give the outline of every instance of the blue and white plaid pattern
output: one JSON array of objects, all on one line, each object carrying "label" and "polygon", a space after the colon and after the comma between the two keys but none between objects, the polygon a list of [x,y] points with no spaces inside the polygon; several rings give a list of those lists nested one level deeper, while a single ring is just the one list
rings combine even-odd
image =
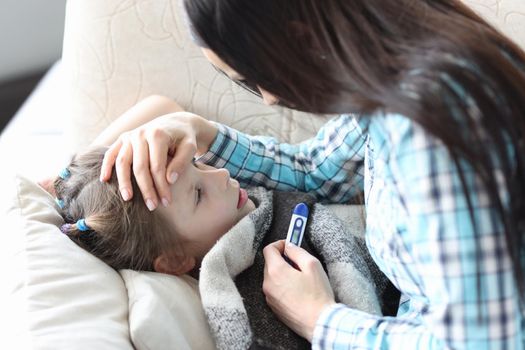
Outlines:
[{"label": "blue and white plaid pattern", "polygon": [[208,153],[202,156],[199,160],[218,167],[225,167],[230,171],[231,175],[245,185],[263,186],[269,189],[288,191],[296,190],[315,194],[319,200],[328,200],[332,202],[346,202],[355,195],[362,192],[363,186],[363,167],[365,139],[362,135],[361,130],[355,119],[346,115],[328,122],[315,138],[303,142],[297,145],[278,143],[275,138],[261,136],[251,137],[218,123],[219,132]]},{"label": "blue and white plaid pattern", "polygon": [[[496,349],[523,349],[525,322],[518,303],[517,288],[513,278],[501,223],[493,218],[493,210],[488,204],[487,196],[474,173],[466,171],[465,177],[474,208],[474,217],[479,234],[476,238],[457,170],[444,146],[401,115],[372,117],[366,136],[353,117],[342,116],[327,123],[314,138],[295,146],[282,144],[269,137],[251,137],[220,125],[218,135],[209,152],[202,159],[215,166],[225,167],[244,184],[254,184],[284,190],[312,191],[321,199],[334,199],[343,202],[364,187],[367,212],[367,243],[371,254],[380,268],[403,293],[405,301],[400,307],[397,317],[378,317],[338,304],[324,311],[317,323],[312,344],[314,349]],[[505,179],[496,168],[493,172],[500,183]],[[477,246],[482,259],[481,264],[476,263]],[[476,272],[480,273],[480,290],[478,295]]]}]

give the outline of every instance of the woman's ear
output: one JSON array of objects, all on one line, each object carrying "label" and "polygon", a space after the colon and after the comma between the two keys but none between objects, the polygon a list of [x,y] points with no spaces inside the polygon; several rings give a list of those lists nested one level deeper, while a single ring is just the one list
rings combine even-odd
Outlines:
[{"label": "woman's ear", "polygon": [[190,271],[195,267],[196,261],[194,257],[184,255],[184,256],[163,253],[155,259],[153,263],[153,267],[156,272],[164,273],[178,276],[186,273]]}]

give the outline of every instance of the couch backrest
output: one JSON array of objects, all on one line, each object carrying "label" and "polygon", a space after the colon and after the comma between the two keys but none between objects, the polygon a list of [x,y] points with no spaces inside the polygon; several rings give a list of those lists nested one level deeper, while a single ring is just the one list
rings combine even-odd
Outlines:
[{"label": "couch backrest", "polygon": [[[259,98],[243,90],[213,70],[189,37],[181,12],[179,0],[90,0],[90,1],[68,1],[63,54],[63,65],[67,82],[66,96],[69,126],[67,134],[74,152],[85,146],[105,127],[128,108],[142,98],[154,93],[170,96],[188,110],[247,132],[277,136],[283,141],[296,142],[310,137],[327,118],[264,105]],[[525,0],[465,0],[469,5],[525,48]]]}]

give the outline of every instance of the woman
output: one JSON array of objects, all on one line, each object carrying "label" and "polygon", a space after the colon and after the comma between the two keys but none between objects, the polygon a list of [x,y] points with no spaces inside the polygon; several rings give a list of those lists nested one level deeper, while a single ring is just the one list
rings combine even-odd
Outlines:
[{"label": "woman", "polygon": [[[356,118],[345,114],[325,125],[315,138],[295,146],[249,136],[196,116],[166,116],[122,137],[107,151],[101,180],[107,179],[115,165],[124,199],[132,196],[129,184],[131,165],[145,199],[150,199],[151,209],[170,202],[168,184],[176,181],[178,171],[198,153],[211,165],[224,166],[243,184],[260,184],[272,188],[309,191],[324,199],[343,202],[364,190],[367,213],[367,245],[377,264],[404,295],[396,317],[377,317],[337,304],[319,262],[300,248],[286,247],[286,253],[299,267],[294,269],[283,260],[284,242],[266,246],[264,291],[271,309],[288,325],[311,342],[314,348],[354,347],[359,348],[523,348],[524,335],[522,308],[524,287],[523,270],[525,207],[525,53],[458,1],[450,0],[286,0],[247,1],[239,0],[185,0],[185,6],[193,34],[209,60],[232,79],[261,95],[266,103],[277,103],[304,111],[319,113],[355,113]],[[168,155],[175,155],[168,165]]]}]

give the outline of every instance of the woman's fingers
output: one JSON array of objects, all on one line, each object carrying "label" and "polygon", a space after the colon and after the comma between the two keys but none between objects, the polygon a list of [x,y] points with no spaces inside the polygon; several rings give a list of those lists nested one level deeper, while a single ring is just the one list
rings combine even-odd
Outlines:
[{"label": "woman's fingers", "polygon": [[178,177],[187,166],[188,164],[192,162],[194,158],[197,151],[197,147],[194,138],[186,138],[181,141],[176,150],[171,160],[168,165],[167,169],[165,173],[165,178],[168,183],[172,184],[176,181]]},{"label": "woman's fingers", "polygon": [[197,150],[197,135],[199,128],[191,121],[197,116],[184,114],[173,114],[160,117],[134,130],[123,133],[112,146],[105,153],[100,176],[101,181],[108,181],[111,177],[112,168],[115,167],[120,190],[124,200],[132,199],[133,191],[131,179],[134,175],[145,202],[149,209],[154,210],[161,202],[165,207],[172,201],[171,186],[177,178],[193,160]]},{"label": "woman's fingers", "polygon": [[284,253],[285,245],[285,240],[280,240],[271,243],[266,246],[263,250],[263,254],[266,262],[266,266],[278,266],[281,264],[287,262],[283,258],[282,254]]},{"label": "woman's fingers", "polygon": [[133,149],[132,166],[133,172],[138,186],[142,195],[144,202],[149,210],[152,211],[157,208],[159,201],[150,169],[150,164],[149,145],[140,133],[131,139],[131,145]]},{"label": "woman's fingers", "polygon": [[301,271],[305,270],[307,268],[322,268],[319,260],[310,254],[302,248],[290,243],[287,243],[284,248],[284,253],[288,258],[294,262]]},{"label": "woman's fingers", "polygon": [[284,240],[280,240],[267,245],[263,251],[266,262],[269,260],[268,265],[275,266],[280,269],[283,263],[287,261],[283,259],[283,254],[292,261],[301,271],[306,268],[310,268],[319,263],[319,267],[321,266],[317,258],[314,257],[305,250],[290,243],[286,244]]},{"label": "woman's fingers", "polygon": [[115,164],[115,169],[119,185],[119,189],[122,197],[125,201],[132,199],[133,194],[131,179],[132,149],[130,143],[124,143],[120,149],[116,157]]},{"label": "woman's fingers", "polygon": [[[265,261],[263,289],[268,305],[277,316],[281,320],[300,335],[311,341],[315,324],[321,312],[325,307],[334,303],[334,297],[327,276],[318,260],[300,247],[290,246],[285,246],[284,241],[277,241],[265,247],[263,251]],[[288,258],[298,265],[299,270],[291,267],[281,256],[286,251]]]},{"label": "woman's fingers", "polygon": [[100,180],[104,182],[108,181],[111,177],[112,171],[116,161],[118,155],[122,146],[122,138],[119,137],[108,149],[105,153],[101,167]]},{"label": "woman's fingers", "polygon": [[[168,142],[157,142],[163,139],[163,135],[154,135],[150,138],[149,147],[149,162],[150,160],[149,168],[157,194],[158,195],[163,206],[168,206],[172,199],[171,191],[171,187],[166,178],[166,170],[169,153],[169,146]],[[141,187],[141,191],[144,193]]]}]

